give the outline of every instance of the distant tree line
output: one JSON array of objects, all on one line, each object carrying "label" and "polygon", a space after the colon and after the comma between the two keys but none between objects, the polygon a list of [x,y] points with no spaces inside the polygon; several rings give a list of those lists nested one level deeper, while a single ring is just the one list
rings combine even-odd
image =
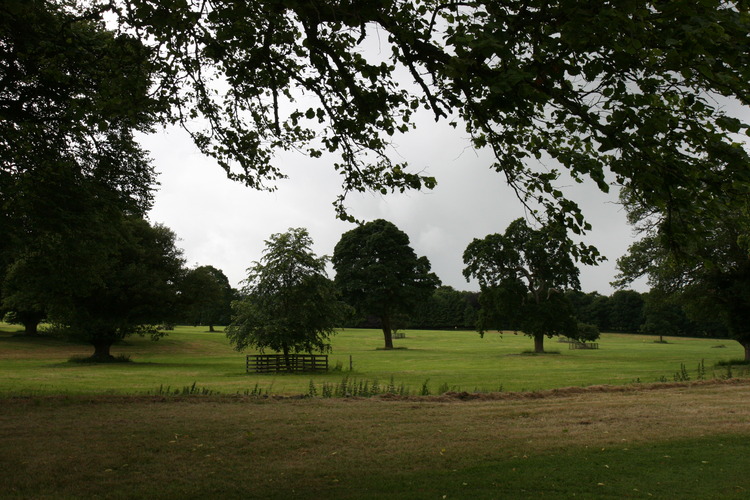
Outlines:
[{"label": "distant tree line", "polygon": [[618,290],[608,297],[595,292],[587,293],[576,291],[565,293],[573,305],[578,321],[595,325],[603,332],[636,333],[659,335],[698,337],[727,337],[727,330],[719,320],[707,318],[701,319],[689,317],[687,310],[676,298],[653,291],[642,293],[631,290]]},{"label": "distant tree line", "polygon": [[[698,320],[689,316],[685,308],[673,297],[665,296],[656,292],[639,292],[631,290],[619,290],[608,296],[595,292],[570,291],[563,294],[570,303],[578,322],[594,325],[602,332],[629,333],[640,333],[661,336],[710,337],[723,338],[729,334],[721,322],[715,319]],[[451,330],[456,329],[472,330],[476,328],[480,309],[480,292],[470,291],[460,291],[445,285],[439,287],[428,297],[417,305],[412,313],[401,317],[397,323],[401,329]],[[347,321],[347,327],[380,328],[379,319],[373,316],[355,316]],[[497,318],[487,326],[487,330],[514,330],[518,326],[509,318]]]}]

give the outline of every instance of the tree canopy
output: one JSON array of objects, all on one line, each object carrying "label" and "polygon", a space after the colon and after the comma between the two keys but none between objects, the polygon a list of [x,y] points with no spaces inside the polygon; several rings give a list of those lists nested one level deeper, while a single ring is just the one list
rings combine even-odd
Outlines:
[{"label": "tree canopy", "polygon": [[82,13],[72,4],[42,0],[10,1],[0,4],[0,230],[0,298],[3,306],[22,316],[36,311],[58,317],[62,313],[49,308],[68,310],[67,298],[71,295],[83,296],[99,288],[122,234],[122,217],[143,216],[151,206],[155,176],[150,161],[135,139],[135,133],[151,129],[161,108],[151,93],[152,77],[149,50],[135,37],[106,30],[98,13]]},{"label": "tree canopy", "polygon": [[[503,176],[528,206],[580,233],[589,227],[575,202],[566,198],[555,181],[562,170],[579,179],[590,178],[605,192],[612,181],[625,186],[651,205],[667,207],[672,213],[715,207],[715,194],[746,193],[750,174],[748,151],[737,145],[737,133],[747,132],[748,124],[732,115],[732,108],[750,105],[750,8],[746,2],[713,0],[638,1],[586,4],[572,0],[522,0],[445,2],[436,0],[400,0],[333,2],[234,1],[168,2],[154,0],[98,1],[93,4],[116,11],[122,32],[135,34],[156,52],[161,75],[159,91],[171,98],[170,117],[192,130],[197,146],[220,162],[232,176],[258,188],[285,175],[272,160],[275,150],[298,148],[315,157],[325,152],[339,155],[335,167],[342,175],[344,192],[368,189],[379,191],[432,188],[436,179],[412,172],[388,153],[393,136],[414,127],[417,110],[425,109],[435,118],[465,129],[474,148],[489,148],[496,158],[491,167]],[[542,159],[550,168],[535,169],[533,159]],[[573,253],[587,255],[587,246],[572,246]],[[340,215],[345,216],[343,202],[339,200]]]},{"label": "tree canopy", "polygon": [[285,354],[289,366],[288,353],[319,351],[324,352],[329,350],[328,338],[333,335],[343,317],[345,306],[340,300],[336,288],[326,275],[325,268],[328,258],[316,256],[311,248],[313,242],[305,228],[291,228],[287,232],[272,235],[267,241],[263,257],[248,269],[248,275],[241,299],[233,303],[233,321],[225,331],[230,343],[238,350],[257,348],[262,352],[267,348]]},{"label": "tree canopy", "polygon": [[[725,325],[730,336],[739,342],[745,349],[745,359],[750,361],[750,268],[750,220],[747,208],[740,209],[729,203],[725,204],[720,216],[711,213],[697,212],[680,217],[678,221],[671,220],[671,215],[656,207],[645,205],[625,192],[624,199],[631,221],[641,234],[641,239],[630,247],[628,254],[618,260],[619,273],[615,285],[623,286],[642,276],[647,276],[655,297],[660,295],[662,304],[669,302],[667,298],[685,305],[688,316],[704,320],[719,320]],[[670,233],[676,225],[682,234],[692,233],[694,237],[685,239],[685,245],[674,246]],[[652,318],[648,328],[657,326]],[[746,204],[750,198],[744,197]]]},{"label": "tree canopy", "polygon": [[12,199],[20,176],[31,176],[33,180],[50,174],[51,166],[75,166],[76,171],[55,180],[60,184],[77,182],[76,175],[86,177],[115,191],[131,210],[143,210],[150,207],[153,171],[145,154],[134,139],[134,133],[149,131],[162,108],[150,93],[153,84],[149,50],[135,37],[106,30],[99,16],[75,13],[71,5],[41,0],[18,1],[12,0],[0,5],[0,192],[5,200]]},{"label": "tree canopy", "polygon": [[573,260],[565,228],[558,224],[551,223],[538,229],[530,228],[522,217],[512,222],[503,234],[491,234],[482,239],[474,239],[467,247],[464,253],[464,277],[477,279],[481,289],[478,327],[480,334],[499,321],[503,321],[515,329],[519,329],[534,339],[535,352],[543,352],[544,336],[563,335],[575,338],[577,329],[573,308],[563,292],[569,289],[579,289],[579,271]]},{"label": "tree canopy", "polygon": [[[8,156],[21,166],[22,155],[60,149],[66,142],[79,157],[101,150],[101,144],[130,143],[130,132],[152,122],[179,123],[191,132],[197,146],[220,163],[231,177],[254,187],[270,189],[285,173],[273,158],[279,150],[296,149],[318,158],[324,153],[336,156],[335,167],[342,175],[343,192],[337,206],[341,217],[348,218],[343,198],[349,191],[379,191],[432,188],[436,181],[391,155],[392,138],[413,128],[420,111],[465,130],[473,147],[491,149],[495,158],[490,167],[500,173],[539,219],[553,219],[579,234],[590,228],[574,200],[567,199],[556,181],[562,171],[579,180],[590,178],[605,192],[612,182],[625,186],[646,203],[674,214],[715,210],[725,201],[746,194],[750,173],[748,152],[737,141],[749,126],[734,111],[750,105],[750,7],[743,1],[646,0],[585,5],[573,0],[521,0],[446,2],[435,0],[356,0],[348,2],[100,0],[77,2],[54,0],[9,1],[0,6],[0,49],[3,176],[8,176]],[[581,244],[570,247],[574,256],[589,259],[591,248]],[[120,188],[144,195],[142,183],[122,183]],[[103,29],[105,17],[114,31]],[[130,147],[133,166],[138,153]]]},{"label": "tree canopy", "polygon": [[214,332],[214,325],[228,325],[231,320],[231,303],[234,298],[234,292],[225,274],[220,270],[212,266],[199,266],[187,271],[179,282],[181,319],[189,324],[209,326],[209,331]]},{"label": "tree canopy", "polygon": [[114,229],[112,238],[107,241],[109,252],[97,267],[96,283],[80,289],[75,288],[77,282],[70,282],[68,293],[58,293],[50,298],[50,319],[67,327],[66,333],[71,337],[92,344],[95,349],[92,359],[105,361],[112,358],[110,346],[128,336],[135,334],[149,334],[154,340],[164,335],[156,326],[173,319],[177,302],[177,290],[176,285],[182,271],[183,262],[180,251],[175,245],[175,234],[169,229],[160,225],[152,225],[142,218],[129,216],[122,218]]},{"label": "tree canopy", "polygon": [[336,273],[335,282],[342,292],[344,299],[362,314],[373,315],[379,319],[383,330],[386,349],[393,349],[392,332],[395,326],[393,322],[397,315],[411,312],[419,302],[427,299],[440,282],[436,275],[430,271],[430,263],[426,257],[418,257],[410,245],[408,236],[389,221],[379,219],[361,225],[343,234],[335,247],[332,262]]},{"label": "tree canopy", "polygon": [[[34,264],[37,277],[54,256],[82,267],[86,261],[106,269],[107,249],[95,243],[98,230],[124,214],[144,215],[151,201],[154,177],[150,162],[133,137],[156,123],[179,123],[190,131],[199,149],[217,159],[231,177],[257,188],[270,188],[284,173],[273,158],[277,150],[296,149],[315,157],[331,153],[344,180],[338,215],[348,219],[343,198],[348,191],[379,191],[432,188],[436,180],[413,170],[390,154],[393,137],[414,127],[422,110],[465,130],[473,146],[494,152],[492,167],[504,177],[535,216],[581,233],[590,228],[575,202],[566,198],[556,179],[564,171],[577,180],[591,179],[605,192],[612,182],[624,186],[634,201],[661,214],[659,238],[640,247],[681,251],[690,257],[681,269],[695,268],[695,262],[719,262],[693,251],[697,242],[719,238],[712,224],[745,212],[750,180],[750,156],[739,140],[749,127],[742,114],[750,104],[750,7],[746,1],[686,0],[584,4],[573,0],[521,0],[446,2],[435,0],[354,0],[350,2],[98,0],[8,0],[0,5],[0,225],[0,279]],[[570,254],[589,264],[598,258],[591,247],[566,241]],[[726,286],[725,266],[718,265],[721,288],[743,295],[741,281]],[[95,285],[98,270],[79,274]],[[78,276],[75,265],[65,271]]]}]

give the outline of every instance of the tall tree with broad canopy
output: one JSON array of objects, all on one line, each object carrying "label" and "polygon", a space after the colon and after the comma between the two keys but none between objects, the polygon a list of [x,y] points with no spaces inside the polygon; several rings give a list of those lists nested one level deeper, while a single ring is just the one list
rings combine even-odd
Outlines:
[{"label": "tall tree with broad canopy", "polygon": [[234,319],[225,332],[231,344],[239,351],[249,348],[257,348],[262,352],[268,348],[284,354],[287,367],[290,367],[289,354],[299,352],[330,351],[329,337],[334,334],[346,310],[333,283],[326,275],[325,268],[328,261],[327,256],[317,257],[311,249],[313,242],[305,228],[290,228],[287,232],[272,235],[267,241],[263,257],[248,269],[249,274],[240,300],[233,302]]},{"label": "tall tree with broad canopy", "polygon": [[[687,316],[702,320],[718,319],[725,325],[730,336],[743,346],[745,360],[750,361],[750,207],[750,197],[744,197],[745,209],[738,209],[731,192],[722,197],[726,202],[720,218],[702,210],[698,204],[692,212],[682,214],[675,220],[675,216],[662,208],[648,205],[627,190],[622,197],[631,222],[642,236],[617,263],[620,273],[613,284],[622,288],[641,276],[647,276],[653,291],[663,296],[671,296],[673,300],[684,305]],[[681,238],[681,245],[674,245],[675,233]]]},{"label": "tall tree with broad canopy", "polygon": [[511,223],[503,234],[491,234],[482,239],[474,239],[465,250],[463,258],[466,266],[463,273],[467,280],[473,278],[479,281],[481,291],[478,329],[482,336],[487,326],[502,320],[534,339],[534,350],[538,353],[544,352],[544,336],[564,335],[573,338],[577,336],[577,325],[573,308],[563,292],[580,289],[579,271],[571,255],[572,251],[564,226],[552,223],[537,229],[530,228],[524,219],[520,218]]},{"label": "tall tree with broad canopy", "polygon": [[209,326],[209,332],[215,332],[214,325],[227,325],[231,320],[231,304],[234,294],[228,279],[222,271],[212,266],[199,266],[186,272],[180,283],[180,300],[181,318],[189,324]]},{"label": "tall tree with broad canopy", "polygon": [[345,300],[362,314],[367,314],[379,317],[384,336],[385,349],[393,349],[394,319],[401,314],[408,314],[421,302],[427,299],[440,282],[436,275],[430,271],[430,261],[425,257],[417,257],[410,244],[408,235],[387,220],[380,219],[363,224],[343,234],[334,249],[332,261],[336,274],[335,282],[342,292]]},{"label": "tall tree with broad canopy", "polygon": [[83,13],[75,3],[38,0],[11,0],[0,4],[0,231],[0,303],[20,316],[43,313],[59,316],[69,309],[68,298],[89,296],[101,290],[102,281],[110,270],[113,250],[123,240],[122,217],[143,216],[151,206],[155,176],[150,160],[134,138],[135,133],[148,131],[164,108],[150,91],[153,81],[149,49],[133,36],[106,30],[97,12]]},{"label": "tall tree with broad canopy", "polygon": [[155,325],[173,320],[177,303],[177,282],[182,272],[183,261],[180,250],[175,247],[175,234],[169,229],[160,225],[151,226],[145,219],[125,215],[109,235],[108,242],[109,252],[99,264],[96,284],[90,285],[83,291],[71,289],[67,295],[56,294],[49,311],[50,319],[68,327],[67,333],[73,338],[87,342],[94,346],[93,361],[106,361],[114,359],[109,350],[113,344],[133,334],[150,335],[154,340],[164,335]]},{"label": "tall tree with broad canopy", "polygon": [[[189,128],[200,150],[216,158],[230,176],[255,187],[269,187],[285,173],[272,161],[275,151],[296,148],[316,158],[325,152],[339,155],[334,167],[342,174],[344,193],[369,189],[380,191],[432,188],[436,179],[413,172],[389,154],[393,136],[414,128],[418,109],[466,130],[473,147],[491,149],[496,160],[487,166],[501,174],[530,208],[580,234],[590,228],[574,200],[566,199],[556,181],[561,170],[578,180],[589,178],[605,192],[613,181],[628,188],[652,205],[664,207],[675,215],[690,208],[697,198],[708,210],[716,210],[715,194],[747,193],[750,182],[750,156],[737,144],[737,133],[748,132],[748,123],[731,112],[734,106],[747,110],[750,100],[750,6],[746,1],[702,0],[603,2],[583,3],[577,0],[469,0],[455,3],[441,0],[356,0],[344,2],[257,0],[245,2],[222,0],[167,2],[160,0],[93,0],[94,7],[115,12],[122,32],[132,33],[155,50],[163,78],[158,89],[175,104],[167,116]],[[572,254],[586,253],[590,247],[571,245]],[[346,217],[343,196],[338,201],[339,216]],[[542,159],[550,169],[536,169],[534,159]]]}]

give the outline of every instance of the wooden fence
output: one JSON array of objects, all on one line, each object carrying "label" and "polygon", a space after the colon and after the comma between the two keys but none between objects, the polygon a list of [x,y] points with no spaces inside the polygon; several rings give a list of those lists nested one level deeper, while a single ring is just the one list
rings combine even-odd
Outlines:
[{"label": "wooden fence", "polygon": [[283,372],[290,371],[295,372],[318,371],[328,371],[328,355],[298,354],[288,354],[289,366],[288,368],[283,354],[262,354],[258,355],[246,355],[246,372],[266,373],[275,372]]},{"label": "wooden fence", "polygon": [[580,342],[572,342],[570,343],[569,344],[569,349],[599,349],[599,345],[598,343],[590,342],[586,343]]}]

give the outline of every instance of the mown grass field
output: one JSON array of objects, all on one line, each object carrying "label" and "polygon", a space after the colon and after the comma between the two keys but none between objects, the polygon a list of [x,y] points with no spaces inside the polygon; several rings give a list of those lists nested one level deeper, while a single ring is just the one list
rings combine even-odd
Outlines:
[{"label": "mown grass field", "polygon": [[378,397],[367,399],[269,399],[240,397],[50,396],[0,398],[1,471],[0,497],[29,499],[108,498],[201,499],[206,498],[457,499],[578,498],[747,499],[750,491],[750,385],[745,381],[654,389],[639,388],[624,392],[590,391],[517,395],[499,400],[463,400],[441,396],[405,399]]},{"label": "mown grass field", "polygon": [[[205,328],[179,327],[157,342],[135,336],[113,347],[113,354],[130,355],[132,363],[101,365],[68,363],[70,357],[90,355],[92,348],[84,344],[72,344],[48,338],[28,339],[18,336],[18,327],[0,324],[0,394],[144,394],[166,388],[177,389],[192,385],[224,394],[242,393],[256,388],[276,394],[299,394],[308,392],[311,380],[317,385],[338,383],[343,377],[385,384],[391,381],[414,394],[425,384],[432,395],[447,387],[454,391],[530,391],[563,387],[671,380],[684,364],[692,380],[697,377],[698,365],[703,361],[707,378],[722,377],[724,369],[712,368],[717,361],[741,358],[743,353],[738,343],[729,340],[669,338],[667,344],[654,343],[654,336],[603,334],[599,350],[569,350],[567,345],[548,338],[546,348],[560,353],[538,356],[521,354],[532,348],[532,340],[522,335],[489,333],[482,339],[476,332],[407,331],[407,338],[395,340],[398,350],[382,351],[382,333],[376,330],[345,330],[333,338],[332,366],[341,365],[341,370],[323,374],[266,375],[245,373],[245,355],[232,350],[222,332],[208,333]],[[348,370],[351,355],[353,370]]]},{"label": "mown grass field", "polygon": [[[397,344],[405,349],[381,352],[379,331],[344,331],[334,339],[333,362],[342,361],[343,371],[325,375],[245,375],[243,355],[232,351],[222,334],[182,327],[157,343],[135,337],[116,347],[114,353],[131,355],[133,363],[101,365],[67,363],[68,357],[90,354],[90,347],[44,338],[30,340],[13,335],[17,328],[3,324],[0,333],[0,499],[122,498],[189,499],[193,498],[330,499],[664,498],[743,499],[750,495],[750,378],[723,379],[727,373],[713,363],[742,356],[740,347],[726,341],[669,338],[669,344],[656,344],[650,336],[604,335],[600,350],[570,352],[565,344],[550,341],[547,347],[561,353],[541,356],[520,355],[532,343],[527,337],[494,334],[482,339],[472,332],[410,332]],[[366,398],[249,397],[241,395],[246,388],[267,387],[274,393],[306,393],[310,380],[333,383],[345,376],[404,384],[415,394],[427,379],[433,395],[441,383],[470,393],[403,397],[388,395]],[[179,388],[193,384],[222,393],[205,396],[153,395],[161,385]],[[651,384],[657,379],[671,380],[684,363],[692,381]],[[701,359],[711,380],[695,381]],[[348,372],[349,354],[355,370]]]}]

